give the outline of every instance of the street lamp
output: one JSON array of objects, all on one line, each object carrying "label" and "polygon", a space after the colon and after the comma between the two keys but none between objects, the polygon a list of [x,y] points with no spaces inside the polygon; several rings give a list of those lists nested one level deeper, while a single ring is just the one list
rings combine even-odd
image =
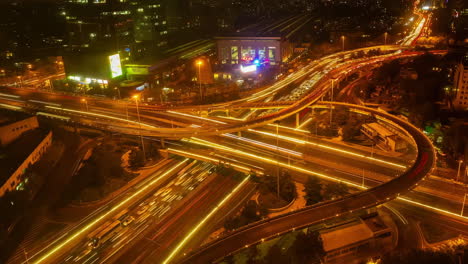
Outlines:
[{"label": "street lamp", "polygon": [[[331,80],[332,85],[331,83],[331,98],[330,102],[333,102],[334,90],[334,83],[335,79],[333,77]],[[330,104],[330,126],[332,123],[332,113],[333,109],[332,104]]]},{"label": "street lamp", "polygon": [[82,100],[81,98],[81,102],[85,103],[86,107],[86,111],[89,112],[89,108],[88,105],[87,100],[83,98]]},{"label": "street lamp", "polygon": [[276,151],[277,157],[277,196],[279,200],[280,194],[280,181],[279,176],[280,178],[279,163],[279,128],[279,121],[276,121],[276,139],[277,153]]},{"label": "street lamp", "polygon": [[120,90],[118,87],[115,87],[114,90],[117,90],[119,98],[120,99],[121,99],[121,95]]},{"label": "street lamp", "polygon": [[466,199],[467,194],[468,195],[466,192],[464,195],[463,204],[462,202],[462,207],[461,211],[460,216],[463,216]]},{"label": "street lamp", "polygon": [[139,127],[139,134],[141,142],[143,153],[143,158],[145,162],[146,160],[146,156],[144,144],[143,139],[141,132],[141,123],[139,111],[139,106],[138,104],[139,96],[134,94],[133,99],[135,99],[137,112]]},{"label": "street lamp", "polygon": [[341,36],[342,44],[342,51],[344,51],[344,50],[345,46],[344,48],[345,42],[345,36],[343,35]]},{"label": "street lamp", "polygon": [[202,60],[198,60],[197,59],[196,64],[198,67],[198,79],[199,83],[200,99],[200,104],[202,101],[202,95],[201,78],[201,65],[203,64]]},{"label": "street lamp", "polygon": [[461,167],[461,165],[463,162],[464,161],[460,159],[458,162],[459,164],[457,172],[456,182],[457,181],[459,180],[459,176]]}]

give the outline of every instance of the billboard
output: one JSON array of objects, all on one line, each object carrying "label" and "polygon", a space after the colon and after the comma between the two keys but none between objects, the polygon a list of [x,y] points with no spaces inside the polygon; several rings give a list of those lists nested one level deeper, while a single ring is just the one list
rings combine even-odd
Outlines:
[{"label": "billboard", "polygon": [[241,65],[240,68],[241,72],[244,73],[255,72],[257,69],[257,65],[255,64],[247,66],[245,66]]},{"label": "billboard", "polygon": [[110,56],[109,57],[111,73],[111,78],[114,78],[122,75],[122,68],[119,54],[115,54]]}]

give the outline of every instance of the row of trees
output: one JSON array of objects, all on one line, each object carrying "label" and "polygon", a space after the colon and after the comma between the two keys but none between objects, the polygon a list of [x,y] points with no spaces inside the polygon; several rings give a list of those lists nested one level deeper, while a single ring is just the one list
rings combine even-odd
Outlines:
[{"label": "row of trees", "polygon": [[332,123],[330,123],[330,112],[316,114],[314,121],[310,123],[309,129],[312,134],[316,134],[320,136],[324,136],[331,137],[341,136],[342,140],[347,141],[352,141],[355,137],[360,135],[360,129],[363,123],[373,122],[375,119],[371,117],[363,116],[356,113],[352,113],[348,111],[345,107],[337,106],[333,111],[332,119]]},{"label": "row of trees", "polygon": [[[309,264],[321,263],[321,260],[325,254],[322,243],[319,236],[319,233],[315,231],[306,233],[302,232],[298,232],[292,245],[288,248],[283,248],[277,243],[270,247],[263,258],[257,246],[252,246],[246,251],[247,259],[247,264],[282,264],[287,263],[296,264],[311,263]],[[224,262],[230,264],[235,263],[233,255],[225,258]]]},{"label": "row of trees", "polygon": [[[283,171],[279,178],[279,185],[280,189],[279,191],[279,195],[284,201],[288,203],[293,201],[297,195],[296,187],[289,173]],[[261,178],[258,178],[261,184],[260,187],[260,192],[270,192],[276,194],[277,192],[277,176],[266,176]]]},{"label": "row of trees", "polygon": [[311,205],[327,200],[335,199],[340,198],[350,193],[349,192],[348,186],[341,182],[337,183],[329,183],[325,185],[316,177],[312,176],[308,180],[304,186],[304,192],[306,193],[305,197],[306,201],[306,205]]},{"label": "row of trees", "polygon": [[266,216],[268,212],[264,206],[257,204],[254,200],[249,200],[239,214],[232,217],[226,220],[224,224],[224,228],[229,231],[237,229],[241,227],[260,220]]}]

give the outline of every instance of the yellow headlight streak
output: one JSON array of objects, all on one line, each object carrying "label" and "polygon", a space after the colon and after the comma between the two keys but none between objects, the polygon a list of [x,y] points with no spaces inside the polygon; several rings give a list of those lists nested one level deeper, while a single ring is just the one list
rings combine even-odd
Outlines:
[{"label": "yellow headlight streak", "polygon": [[199,119],[213,122],[221,124],[227,124],[224,122],[207,118],[199,116],[192,115],[190,114],[184,113],[173,111],[167,111],[165,112],[170,113],[185,116],[187,117]]},{"label": "yellow headlight streak", "polygon": [[46,106],[46,108],[68,112],[76,113],[80,114],[93,116],[106,118],[134,124],[145,126],[151,128],[157,128],[157,127],[143,123],[138,122],[125,119],[107,115],[90,112],[81,111],[77,110],[69,109],[58,107],[50,106]]},{"label": "yellow headlight streak", "polygon": [[102,220],[107,217],[126,206],[128,202],[136,197],[146,190],[151,187],[163,178],[171,173],[186,163],[190,159],[185,159],[180,162],[161,175],[133,194],[113,207],[108,211],[100,216],[96,219],[69,237],[65,241],[60,244],[56,246],[36,261],[33,263],[41,263],[46,261],[50,257],[66,246],[68,244],[94,227],[98,223]]},{"label": "yellow headlight streak", "polygon": [[[312,142],[306,141],[299,139],[291,137],[280,135],[277,137],[286,141],[293,142],[293,143],[305,145],[305,144],[315,146],[321,148],[338,152],[370,160],[382,163],[403,169],[408,167],[401,164],[399,164],[372,157],[357,153],[350,151],[348,151],[334,147],[329,146]],[[275,138],[278,136],[274,133],[266,132],[253,129],[248,129],[248,131],[264,135]]]},{"label": "yellow headlight streak", "polygon": [[[267,163],[275,165],[277,164],[280,166],[300,172],[305,174],[318,176],[319,177],[336,182],[341,182],[356,188],[364,190],[368,189],[368,188],[359,184],[341,179],[328,175],[303,168],[285,163],[272,159],[267,158],[256,155],[227,147],[214,143],[208,141],[195,138],[190,139],[192,140],[187,139],[187,141],[198,144],[215,148],[247,157],[254,159],[263,161]],[[422,203],[411,200],[407,198],[397,197],[397,199],[404,201],[408,203],[426,208],[437,212],[442,213],[464,219],[468,219],[468,217],[458,215],[459,214]]]},{"label": "yellow headlight streak", "polygon": [[291,169],[306,174],[318,176],[325,179],[332,181],[338,182],[342,182],[361,189],[361,185],[357,184],[334,177],[326,175],[325,174],[313,171],[296,166],[281,162],[278,160],[268,158],[260,156],[259,155],[250,153],[224,146],[204,140],[196,138],[192,138],[190,139],[182,139],[182,141],[186,141],[197,144],[202,145],[229,152],[234,153],[238,155],[262,161],[270,164],[277,165]]},{"label": "yellow headlight streak", "polygon": [[2,107],[8,109],[16,110],[20,110],[23,108],[21,107],[15,106],[6,104],[0,103],[0,107]]},{"label": "yellow headlight streak", "polygon": [[[168,147],[168,151],[172,152],[175,154],[182,156],[196,157],[204,161],[209,161],[213,163],[219,163],[220,161],[219,159],[215,159],[208,156],[198,154],[190,152],[180,150],[169,148]],[[245,167],[237,164],[231,163],[227,163],[231,166],[248,173],[249,172],[251,171],[251,168]]]},{"label": "yellow headlight streak", "polygon": [[222,200],[210,211],[208,215],[207,215],[190,231],[178,245],[174,248],[170,254],[162,263],[165,264],[170,262],[182,248],[183,246],[189,242],[189,241],[198,231],[219,209],[224,204],[236,193],[247,183],[251,176],[247,175],[229,194],[225,196],[223,200]]}]

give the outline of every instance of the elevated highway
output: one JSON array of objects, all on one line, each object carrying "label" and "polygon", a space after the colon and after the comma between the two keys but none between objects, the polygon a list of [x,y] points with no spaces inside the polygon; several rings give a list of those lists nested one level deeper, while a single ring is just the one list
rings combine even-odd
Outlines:
[{"label": "elevated highway", "polygon": [[239,229],[225,236],[206,245],[179,261],[183,263],[210,263],[251,245],[258,243],[266,239],[270,238],[304,227],[339,216],[345,215],[357,210],[368,208],[381,204],[393,199],[415,187],[420,180],[421,180],[433,170],[436,159],[436,155],[431,142],[420,130],[408,122],[386,113],[378,110],[360,106],[341,103],[328,103],[334,106],[344,106],[356,111],[369,114],[380,118],[399,126],[410,134],[417,148],[417,156],[413,165],[400,176],[388,182],[368,190],[347,196],[337,200],[328,201],[304,208],[294,212],[257,222]]}]

